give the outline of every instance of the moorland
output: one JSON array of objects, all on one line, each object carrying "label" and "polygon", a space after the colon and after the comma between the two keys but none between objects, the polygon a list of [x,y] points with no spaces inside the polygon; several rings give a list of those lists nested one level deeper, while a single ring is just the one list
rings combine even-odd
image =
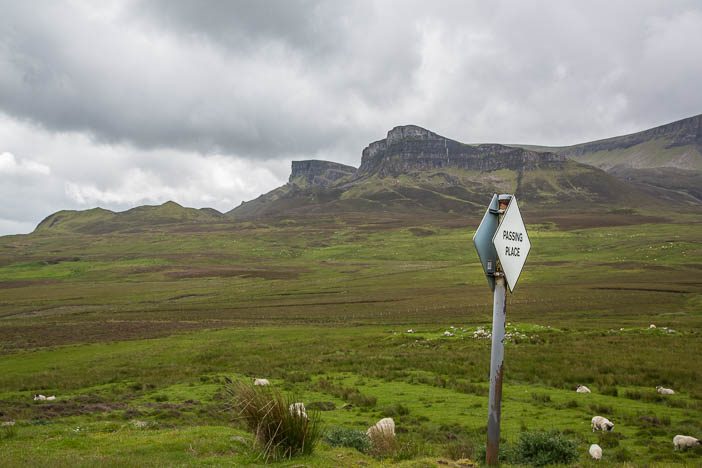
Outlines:
[{"label": "moorland", "polygon": [[[121,217],[102,210],[57,213],[41,224],[33,234],[0,237],[0,420],[16,424],[0,427],[1,466],[87,466],[242,465],[263,463],[250,434],[227,405],[224,381],[264,378],[316,412],[324,430],[341,427],[364,430],[383,416],[395,418],[399,449],[383,458],[321,441],[314,454],[278,463],[285,466],[353,466],[397,463],[406,466],[434,466],[468,458],[479,462],[485,441],[490,342],[479,330],[490,330],[493,298],[470,240],[491,195],[447,189],[426,188],[435,175],[425,170],[419,175],[361,181],[344,192],[285,188],[267,201],[300,199],[330,202],[334,208],[289,216],[281,209],[263,217],[256,206],[239,217],[183,208],[174,203],[136,209]],[[555,176],[568,168],[601,184],[609,184],[609,173],[565,162],[561,169],[499,170],[501,187],[524,197],[523,213],[533,248],[517,289],[508,298],[502,436],[505,449],[527,431],[556,430],[577,444],[580,466],[594,465],[586,451],[592,442],[603,446],[605,464],[700,466],[702,450],[674,451],[672,441],[674,434],[702,435],[702,248],[702,214],[686,190],[672,209],[654,188],[615,182],[626,196],[613,206],[592,197],[577,205],[577,194],[588,192]],[[589,420],[599,413],[616,423],[612,433],[592,433]],[[364,197],[363,186],[400,193],[401,198]],[[656,385],[674,388],[676,395],[658,395]],[[56,401],[33,401],[37,393],[56,396]],[[535,174],[544,183],[518,186]],[[577,385],[588,385],[592,394],[576,394]],[[636,196],[647,203],[628,205]],[[565,191],[548,195],[544,187]],[[437,196],[447,204],[437,209]]]}]

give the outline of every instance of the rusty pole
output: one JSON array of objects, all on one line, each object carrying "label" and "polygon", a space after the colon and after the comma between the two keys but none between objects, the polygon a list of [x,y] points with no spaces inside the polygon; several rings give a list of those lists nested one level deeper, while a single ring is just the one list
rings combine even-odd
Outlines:
[{"label": "rusty pole", "polygon": [[[499,461],[499,451],[502,387],[504,372],[503,364],[504,356],[504,342],[506,318],[506,284],[505,277],[498,263],[494,276],[495,280],[493,307],[492,337],[491,352],[487,434],[486,465],[497,465]],[[511,198],[511,195],[500,195],[499,205],[500,221]]]}]

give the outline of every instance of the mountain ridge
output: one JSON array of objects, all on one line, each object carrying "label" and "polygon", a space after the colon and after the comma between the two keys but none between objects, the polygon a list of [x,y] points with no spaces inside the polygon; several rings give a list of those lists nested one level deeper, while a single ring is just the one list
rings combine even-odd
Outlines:
[{"label": "mountain ridge", "polygon": [[[557,206],[579,212],[606,211],[608,206],[651,207],[658,211],[667,203],[695,206],[702,204],[702,194],[698,188],[702,177],[702,170],[678,168],[676,159],[664,159],[652,167],[637,167],[627,159],[631,152],[653,144],[679,155],[694,152],[698,146],[702,148],[702,114],[640,132],[566,147],[541,147],[529,145],[465,144],[416,125],[396,126],[387,132],[385,138],[371,142],[361,152],[359,168],[331,161],[317,160],[292,161],[289,182],[223,213],[210,208],[185,208],[172,201],[154,206],[146,205],[119,212],[98,208],[82,211],[63,210],[49,216],[37,225],[35,232],[65,232],[101,233],[112,230],[135,231],[182,224],[195,225],[274,218],[347,215],[352,212],[361,217],[374,213],[386,215],[392,213],[419,216],[452,215],[467,216],[483,209],[486,195],[495,192],[515,193],[524,204],[545,213]],[[603,152],[611,153],[611,163],[601,168],[581,161],[600,157]],[[647,165],[654,164],[655,158],[649,157]]]}]

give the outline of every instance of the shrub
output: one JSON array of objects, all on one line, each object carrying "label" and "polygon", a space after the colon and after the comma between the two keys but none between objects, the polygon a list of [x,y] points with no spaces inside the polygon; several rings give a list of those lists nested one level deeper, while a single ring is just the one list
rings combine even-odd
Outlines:
[{"label": "shrub", "polygon": [[451,442],[444,447],[444,455],[453,460],[466,459],[464,458],[475,459],[476,451],[476,446],[473,441],[466,439],[460,439]]},{"label": "shrub", "polygon": [[617,462],[628,462],[632,460],[633,456],[631,452],[623,447],[616,450],[613,454],[611,460]]},{"label": "shrub", "polygon": [[509,455],[509,463],[520,464],[534,466],[541,466],[553,464],[568,464],[572,463],[580,456],[575,442],[567,438],[562,433],[551,431],[548,432],[537,431],[533,432],[522,432],[518,441],[514,446],[512,451]]},{"label": "shrub", "polygon": [[397,403],[395,404],[389,405],[383,408],[381,411],[382,416],[387,417],[395,417],[408,415],[410,412],[410,410],[402,404]]},{"label": "shrub", "polygon": [[294,399],[283,397],[278,391],[268,386],[255,386],[249,383],[228,381],[225,385],[225,391],[229,395],[231,408],[235,411],[250,431],[254,433],[256,444],[266,462],[288,458],[298,455],[308,455],[312,453],[320,437],[318,414],[313,411],[307,411],[307,416],[292,413],[289,408]]},{"label": "shrub", "polygon": [[534,402],[543,404],[547,404],[551,402],[551,396],[547,394],[533,393],[532,392],[531,397]]},{"label": "shrub", "polygon": [[595,414],[604,415],[612,414],[614,411],[613,407],[605,405],[597,404],[591,404],[590,406],[589,404],[589,409],[595,413]]},{"label": "shrub", "polygon": [[15,425],[14,421],[10,422],[4,422],[0,428],[0,440],[13,438],[16,434],[14,425]]},{"label": "shrub", "polygon": [[619,446],[619,441],[624,438],[624,435],[618,432],[609,432],[603,431],[598,433],[598,444],[603,448],[613,448]]},{"label": "shrub", "polygon": [[377,397],[362,394],[357,388],[340,385],[335,384],[326,379],[320,379],[315,383],[315,388],[326,393],[328,393],[344,400],[356,406],[369,408],[375,406],[377,402]]},{"label": "shrub", "polygon": [[336,409],[335,403],[330,401],[320,401],[316,402],[310,402],[305,408],[320,411],[331,411]]},{"label": "shrub", "polygon": [[330,445],[334,447],[348,447],[353,448],[363,453],[368,453],[371,447],[371,443],[370,439],[366,433],[360,430],[353,429],[342,427],[334,427],[327,430],[324,436],[325,441]]}]

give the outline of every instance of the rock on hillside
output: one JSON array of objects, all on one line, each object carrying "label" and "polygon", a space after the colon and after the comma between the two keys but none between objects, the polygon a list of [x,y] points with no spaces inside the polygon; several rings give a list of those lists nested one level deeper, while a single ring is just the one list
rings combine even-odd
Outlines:
[{"label": "rock on hillside", "polygon": [[318,160],[305,160],[303,161],[293,161],[291,173],[289,180],[289,184],[295,184],[301,187],[312,186],[328,187],[340,179],[351,175],[356,172],[357,168],[334,162]]},{"label": "rock on hillside", "polygon": [[452,168],[476,171],[492,171],[500,169],[525,170],[534,169],[539,166],[564,162],[566,157],[552,153],[538,152],[495,144],[468,145],[443,137],[423,128],[412,125],[396,127],[389,131],[386,138],[372,143],[363,150],[361,165],[357,173],[358,177],[377,175],[381,177],[396,176],[416,171],[427,171],[448,168]]}]

